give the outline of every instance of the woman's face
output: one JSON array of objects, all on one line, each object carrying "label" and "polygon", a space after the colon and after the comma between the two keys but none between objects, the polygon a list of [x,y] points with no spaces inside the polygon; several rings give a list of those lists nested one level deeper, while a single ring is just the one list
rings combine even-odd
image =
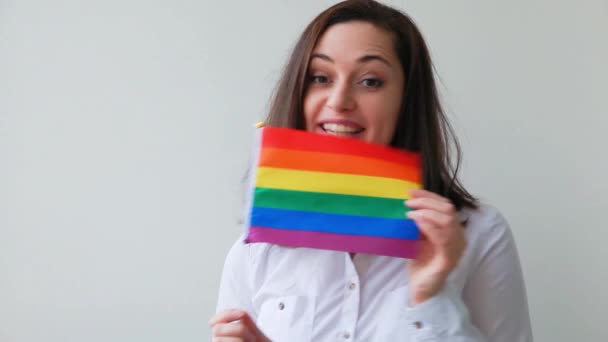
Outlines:
[{"label": "woman's face", "polygon": [[308,87],[304,97],[304,112],[307,131],[354,138],[375,143],[388,145],[393,137],[401,106],[404,84],[403,70],[395,51],[391,34],[367,22],[354,21],[331,26],[323,35],[314,49],[308,71]]}]

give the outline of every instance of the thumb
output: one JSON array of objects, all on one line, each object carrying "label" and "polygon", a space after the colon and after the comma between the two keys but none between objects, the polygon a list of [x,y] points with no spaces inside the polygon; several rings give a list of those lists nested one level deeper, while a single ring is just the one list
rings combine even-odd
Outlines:
[{"label": "thumb", "polygon": [[258,327],[249,314],[245,314],[241,319],[242,322],[251,329],[251,330],[257,338],[262,340],[263,341],[270,341]]}]

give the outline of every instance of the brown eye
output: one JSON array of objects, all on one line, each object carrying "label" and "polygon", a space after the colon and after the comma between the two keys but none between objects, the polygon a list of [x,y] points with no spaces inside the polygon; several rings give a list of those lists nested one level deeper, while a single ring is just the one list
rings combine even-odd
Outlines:
[{"label": "brown eye", "polygon": [[329,83],[329,78],[325,76],[319,75],[315,75],[317,76],[312,76],[310,79],[311,82],[314,83],[322,84]]},{"label": "brown eye", "polygon": [[376,78],[367,78],[369,79],[364,79],[361,83],[363,86],[373,88],[379,88],[385,83],[381,80]]}]

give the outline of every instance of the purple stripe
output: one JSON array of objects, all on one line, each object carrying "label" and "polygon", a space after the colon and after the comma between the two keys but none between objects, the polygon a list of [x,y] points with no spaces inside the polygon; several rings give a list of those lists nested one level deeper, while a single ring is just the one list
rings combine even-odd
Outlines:
[{"label": "purple stripe", "polygon": [[307,231],[288,230],[251,226],[246,241],[247,243],[261,242],[272,243],[285,246],[296,247],[303,247],[372,254],[404,258],[414,258],[416,254],[417,241],[394,238],[367,236],[348,235]]}]

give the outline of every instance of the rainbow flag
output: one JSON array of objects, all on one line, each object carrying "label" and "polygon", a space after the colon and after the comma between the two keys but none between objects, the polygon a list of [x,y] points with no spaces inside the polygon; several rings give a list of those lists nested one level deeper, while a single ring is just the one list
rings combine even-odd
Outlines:
[{"label": "rainbow flag", "polygon": [[419,154],[347,138],[317,134],[299,130],[270,127],[262,127],[257,130],[254,158],[255,162],[250,180],[246,217],[247,229],[245,241],[249,243],[262,242],[295,247],[305,247],[408,258],[414,257],[419,233],[414,221],[406,218],[407,207],[403,203],[409,196],[409,190],[421,187],[421,159]]}]

